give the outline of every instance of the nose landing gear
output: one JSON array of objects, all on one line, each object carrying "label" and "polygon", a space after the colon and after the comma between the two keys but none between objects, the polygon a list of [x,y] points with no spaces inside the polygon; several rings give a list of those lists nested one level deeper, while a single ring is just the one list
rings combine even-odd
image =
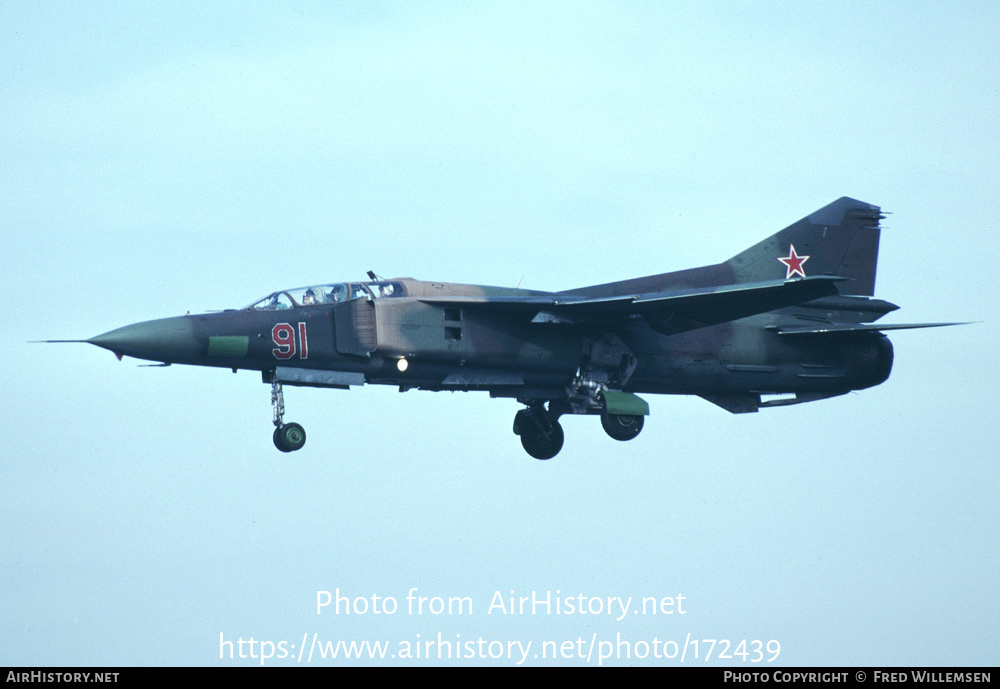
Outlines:
[{"label": "nose landing gear", "polygon": [[286,453],[299,450],[304,446],[306,439],[306,434],[301,424],[293,423],[283,423],[284,407],[282,386],[280,382],[274,381],[272,385],[272,392],[271,397],[275,429],[273,433],[273,441],[276,448],[281,451]]}]

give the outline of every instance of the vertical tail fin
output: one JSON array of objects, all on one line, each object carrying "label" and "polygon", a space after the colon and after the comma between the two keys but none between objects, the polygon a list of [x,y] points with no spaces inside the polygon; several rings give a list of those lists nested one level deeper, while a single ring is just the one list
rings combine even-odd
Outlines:
[{"label": "vertical tail fin", "polygon": [[737,255],[725,263],[732,271],[738,282],[752,282],[818,275],[834,275],[851,279],[837,285],[840,294],[873,296],[875,283],[880,232],[879,220],[884,217],[879,207],[846,197],[842,197]]}]

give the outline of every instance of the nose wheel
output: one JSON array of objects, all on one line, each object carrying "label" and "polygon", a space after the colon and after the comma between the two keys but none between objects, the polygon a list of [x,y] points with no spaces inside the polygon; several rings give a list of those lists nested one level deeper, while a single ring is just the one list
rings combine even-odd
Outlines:
[{"label": "nose wheel", "polygon": [[296,451],[304,446],[306,439],[305,429],[298,423],[283,423],[284,409],[283,393],[281,383],[274,381],[272,385],[272,393],[271,398],[274,416],[273,421],[275,428],[273,435],[273,441],[276,448],[285,453]]},{"label": "nose wheel", "polygon": [[300,424],[294,423],[289,423],[275,428],[273,435],[273,439],[275,447],[283,452],[292,452],[300,449],[305,445],[306,435],[304,429]]}]

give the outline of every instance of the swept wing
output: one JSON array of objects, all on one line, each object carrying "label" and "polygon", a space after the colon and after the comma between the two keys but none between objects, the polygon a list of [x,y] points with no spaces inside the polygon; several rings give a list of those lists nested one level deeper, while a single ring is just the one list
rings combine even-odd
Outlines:
[{"label": "swept wing", "polygon": [[464,307],[477,307],[519,312],[541,322],[570,322],[574,323],[605,322],[610,318],[624,318],[634,315],[643,315],[653,328],[666,334],[673,334],[730,321],[809,301],[838,293],[835,284],[848,278],[834,276],[812,276],[791,280],[780,280],[602,297],[560,294],[526,296],[522,297],[460,296],[420,297],[420,301],[431,304]]}]

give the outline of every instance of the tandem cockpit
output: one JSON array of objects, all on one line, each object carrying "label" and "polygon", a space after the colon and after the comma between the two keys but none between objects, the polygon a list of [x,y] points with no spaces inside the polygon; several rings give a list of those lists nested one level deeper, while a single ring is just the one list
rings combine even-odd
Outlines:
[{"label": "tandem cockpit", "polygon": [[339,283],[303,287],[275,292],[249,306],[244,310],[267,311],[289,309],[347,302],[359,299],[376,299],[406,296],[402,282],[394,281]]}]

